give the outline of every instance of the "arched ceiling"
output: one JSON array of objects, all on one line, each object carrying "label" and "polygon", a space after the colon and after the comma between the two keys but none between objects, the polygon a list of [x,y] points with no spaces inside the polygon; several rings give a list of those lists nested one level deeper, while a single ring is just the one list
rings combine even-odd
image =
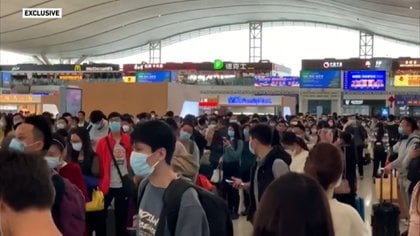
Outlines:
[{"label": "arched ceiling", "polygon": [[[366,30],[375,34],[420,45],[420,0],[414,0],[27,0],[23,1],[9,0],[0,0],[0,49],[37,55],[44,54],[50,57],[66,57],[95,56],[118,52],[144,45],[151,41],[165,38],[181,33],[214,26],[249,22],[254,21],[306,21],[337,25],[350,28]],[[37,7],[41,8],[58,7],[63,9],[63,19],[22,19],[22,8]]]}]

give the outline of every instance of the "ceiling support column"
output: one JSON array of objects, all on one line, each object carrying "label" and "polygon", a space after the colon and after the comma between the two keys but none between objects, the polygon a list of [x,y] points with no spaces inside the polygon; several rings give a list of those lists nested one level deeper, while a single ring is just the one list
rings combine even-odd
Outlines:
[{"label": "ceiling support column", "polygon": [[371,33],[364,31],[359,31],[359,57],[362,59],[369,59],[373,57],[374,53],[374,35]]},{"label": "ceiling support column", "polygon": [[42,65],[45,65],[45,62],[38,57],[40,56],[35,55],[31,56],[38,62]]},{"label": "ceiling support column", "polygon": [[77,64],[75,65],[80,64],[85,60],[87,60],[85,59],[89,56],[85,55],[83,55],[73,64]]},{"label": "ceiling support column", "polygon": [[161,62],[161,41],[152,41],[150,42],[149,43],[149,63],[152,64],[160,64]]},{"label": "ceiling support column", "polygon": [[261,22],[250,22],[249,25],[249,62],[259,62],[262,58],[262,31],[263,23]]},{"label": "ceiling support column", "polygon": [[50,61],[49,60],[45,54],[43,54],[45,53],[41,54],[41,58],[42,58],[46,65],[51,65]]}]

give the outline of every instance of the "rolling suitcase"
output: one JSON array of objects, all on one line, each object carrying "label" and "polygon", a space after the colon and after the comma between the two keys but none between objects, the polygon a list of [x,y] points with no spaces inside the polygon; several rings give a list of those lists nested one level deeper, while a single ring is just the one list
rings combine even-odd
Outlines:
[{"label": "rolling suitcase", "polygon": [[[373,212],[371,220],[372,230],[372,236],[400,236],[399,223],[399,217],[400,211],[398,206],[392,203],[392,194],[390,194],[391,198],[389,202],[383,199],[383,173],[380,180],[380,196],[379,203],[372,206],[372,212]],[[391,182],[390,191],[392,192],[393,188],[398,186],[393,186],[392,181],[393,176],[394,178],[394,173],[390,173]]]}]

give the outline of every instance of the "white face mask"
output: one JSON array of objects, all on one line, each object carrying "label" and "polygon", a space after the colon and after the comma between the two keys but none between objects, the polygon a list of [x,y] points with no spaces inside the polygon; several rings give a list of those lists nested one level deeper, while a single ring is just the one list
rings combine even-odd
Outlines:
[{"label": "white face mask", "polygon": [[73,143],[71,144],[73,149],[76,151],[81,151],[82,147],[82,143]]},{"label": "white face mask", "polygon": [[122,128],[125,133],[129,132],[130,128],[131,127],[127,125],[123,125]]}]

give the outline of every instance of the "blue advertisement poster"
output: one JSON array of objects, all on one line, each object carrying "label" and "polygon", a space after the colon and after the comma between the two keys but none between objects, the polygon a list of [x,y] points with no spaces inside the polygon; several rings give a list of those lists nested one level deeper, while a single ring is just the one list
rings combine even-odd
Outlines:
[{"label": "blue advertisement poster", "polygon": [[11,82],[12,74],[10,73],[5,72],[1,72],[0,74],[2,83],[1,82],[2,87],[8,88],[11,87]]},{"label": "blue advertisement poster", "polygon": [[300,88],[321,88],[319,89],[328,88],[341,88],[341,74],[339,70],[331,70],[333,71],[321,70],[317,71],[313,70],[302,70],[300,75]]},{"label": "blue advertisement poster", "polygon": [[136,75],[136,82],[139,83],[157,83],[170,82],[171,80],[171,72],[169,71],[155,71],[151,72],[146,71],[142,72],[137,72]]},{"label": "blue advertisement poster", "polygon": [[343,91],[359,91],[363,92],[364,91],[368,92],[377,91],[385,91],[386,87],[386,71],[370,70],[371,71],[365,70],[361,71],[345,71],[343,77]]},{"label": "blue advertisement poster", "polygon": [[300,83],[300,78],[297,76],[286,76],[282,77],[268,76],[256,76],[254,86],[259,87],[299,87]]}]

